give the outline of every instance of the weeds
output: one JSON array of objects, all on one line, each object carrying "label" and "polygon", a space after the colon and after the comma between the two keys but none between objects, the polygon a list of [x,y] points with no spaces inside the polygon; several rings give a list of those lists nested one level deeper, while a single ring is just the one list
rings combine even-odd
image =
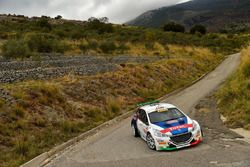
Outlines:
[{"label": "weeds", "polygon": [[243,127],[246,129],[250,129],[250,101],[249,103],[250,95],[250,86],[249,82],[250,78],[250,70],[249,72],[250,66],[250,47],[247,48],[242,51],[242,55],[241,64],[237,72],[232,75],[231,77],[222,88],[218,91],[216,95],[218,100],[218,104],[219,110],[226,118],[227,116],[227,125],[233,128],[236,128]]}]

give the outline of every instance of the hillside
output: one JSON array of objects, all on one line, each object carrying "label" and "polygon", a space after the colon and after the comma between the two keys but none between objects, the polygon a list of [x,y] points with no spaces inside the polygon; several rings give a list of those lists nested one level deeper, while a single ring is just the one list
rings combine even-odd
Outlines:
[{"label": "hillside", "polygon": [[[38,58],[46,53],[47,54],[56,54],[69,56],[78,55],[98,55],[103,56],[128,55],[141,56],[139,55],[162,56],[166,56],[168,57],[172,55],[171,50],[169,50],[168,45],[197,46],[208,48],[214,52],[219,52],[227,54],[239,51],[240,47],[248,43],[250,36],[247,34],[234,35],[212,34],[207,34],[202,36],[185,33],[177,33],[165,32],[159,29],[154,29],[121,25],[114,25],[97,19],[86,21],[79,21],[51,18],[44,16],[40,18],[38,17],[29,18],[21,15],[19,16],[0,15],[0,58],[3,57],[8,59],[12,58],[17,59],[23,59],[31,57]],[[189,40],[189,44],[185,42]]]},{"label": "hillside", "polygon": [[111,24],[100,20],[82,21],[71,21],[44,17],[40,18],[30,18],[23,16],[0,16],[0,151],[0,167],[15,167],[56,146],[135,107],[135,103],[156,99],[172,91],[187,85],[209,71],[215,68],[228,54],[237,52],[250,41],[250,34],[244,33],[235,35],[231,34],[221,34],[209,33],[202,35],[196,34],[165,32],[159,29],[154,29]]},{"label": "hillside", "polygon": [[233,23],[237,24],[250,23],[250,1],[246,0],[195,0],[184,3],[175,5],[176,6],[165,7],[147,12],[141,15],[135,19],[127,23],[130,25],[149,27],[160,27],[164,24],[168,22],[173,21],[180,23],[184,25],[188,28],[195,24],[202,24],[207,26],[210,31],[217,31],[233,24]]}]

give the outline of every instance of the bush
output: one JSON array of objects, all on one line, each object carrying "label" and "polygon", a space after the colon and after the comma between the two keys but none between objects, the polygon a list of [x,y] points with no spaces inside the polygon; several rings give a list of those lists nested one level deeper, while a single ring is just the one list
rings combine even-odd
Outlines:
[{"label": "bush", "polygon": [[164,28],[163,26],[164,31],[179,32],[185,32],[185,27],[183,25],[172,22],[169,23],[164,25]]},{"label": "bush", "polygon": [[30,49],[29,48],[27,44],[27,43],[22,40],[10,40],[5,43],[4,43],[2,47],[2,51],[3,57],[8,58],[23,58],[30,57],[31,55]]},{"label": "bush", "polygon": [[250,77],[250,58],[249,61],[244,64],[242,68],[244,76],[248,78]]},{"label": "bush", "polygon": [[197,25],[193,26],[190,30],[190,33],[193,34],[197,33],[197,32],[202,34],[206,34],[207,31],[205,26],[201,25]]},{"label": "bush", "polygon": [[113,42],[109,41],[107,42],[102,42],[100,46],[100,49],[105,53],[111,53],[117,48],[114,42],[112,41]]},{"label": "bush", "polygon": [[112,115],[116,115],[120,113],[121,113],[122,103],[120,99],[117,99],[113,97],[108,97],[106,100],[106,111]]},{"label": "bush", "polygon": [[64,53],[65,51],[70,49],[70,46],[68,45],[64,42],[60,41],[54,36],[50,34],[44,33],[31,33],[33,34],[29,34],[26,36],[26,40],[30,49],[34,52],[50,53],[53,52]]},{"label": "bush", "polygon": [[94,30],[95,30],[99,33],[98,34],[110,33],[114,32],[114,29],[112,24],[108,23],[106,22],[108,22],[108,18],[104,17],[104,18],[97,19],[97,18],[92,17],[88,19],[88,28]]},{"label": "bush", "polygon": [[50,23],[49,23],[47,18],[41,18],[37,23],[37,25],[47,31],[51,31],[52,29],[52,27]]},{"label": "bush", "polygon": [[131,48],[127,45],[123,43],[121,43],[117,49],[121,51],[122,52],[123,52],[130,49]]},{"label": "bush", "polygon": [[82,40],[79,46],[79,49],[84,53],[88,51],[89,47],[88,43],[85,39],[83,42]]}]

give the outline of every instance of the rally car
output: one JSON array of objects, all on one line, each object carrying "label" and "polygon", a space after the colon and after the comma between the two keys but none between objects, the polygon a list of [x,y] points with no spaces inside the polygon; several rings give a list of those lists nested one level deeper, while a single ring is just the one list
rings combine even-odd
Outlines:
[{"label": "rally car", "polygon": [[160,103],[155,101],[153,102],[145,103],[139,105],[138,109],[134,115],[131,122],[131,126],[133,131],[133,135],[136,137],[140,137],[147,142],[148,147],[153,150],[173,150],[194,145],[199,144],[202,140],[203,136],[201,128],[197,121],[191,119],[186,115],[179,109],[173,105],[165,103]]}]

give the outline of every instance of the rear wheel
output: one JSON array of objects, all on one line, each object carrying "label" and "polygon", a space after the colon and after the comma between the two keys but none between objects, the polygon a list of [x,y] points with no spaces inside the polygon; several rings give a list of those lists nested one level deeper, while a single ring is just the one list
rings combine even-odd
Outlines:
[{"label": "rear wheel", "polygon": [[146,138],[147,143],[148,147],[152,150],[156,150],[156,147],[155,142],[152,136],[150,135],[152,134],[148,134]]},{"label": "rear wheel", "polygon": [[136,126],[132,125],[132,130],[134,138],[135,137],[140,137],[140,135],[137,128],[134,127]]}]

